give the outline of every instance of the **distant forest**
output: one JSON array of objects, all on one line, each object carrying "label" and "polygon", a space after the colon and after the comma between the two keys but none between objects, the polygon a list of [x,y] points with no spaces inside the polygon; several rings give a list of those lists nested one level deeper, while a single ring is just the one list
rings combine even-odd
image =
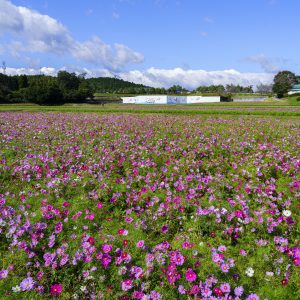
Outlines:
[{"label": "distant forest", "polygon": [[[88,99],[92,99],[94,95],[117,94],[131,95],[138,94],[185,94],[190,92],[188,90],[179,85],[174,85],[167,89],[150,87],[122,80],[117,78],[103,77],[86,79],[85,74],[79,75],[65,71],[59,71],[56,77],[43,75],[18,75],[10,76],[0,73],[0,103],[15,103],[30,102],[45,105],[54,105],[66,103],[80,103],[84,102]],[[220,85],[201,86],[194,90],[195,93],[208,94],[216,94],[220,95],[238,93],[253,93],[252,85],[246,87],[231,84],[226,86]],[[272,90],[272,85],[261,85],[256,87],[258,93],[270,93]]]}]

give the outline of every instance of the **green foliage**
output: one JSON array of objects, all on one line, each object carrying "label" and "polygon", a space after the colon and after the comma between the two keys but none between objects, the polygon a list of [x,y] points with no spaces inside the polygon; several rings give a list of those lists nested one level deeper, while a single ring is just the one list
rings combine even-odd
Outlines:
[{"label": "green foliage", "polygon": [[145,93],[145,86],[141,84],[136,84],[131,82],[125,81],[121,79],[108,77],[101,77],[97,78],[92,78],[86,79],[86,83],[87,82],[94,93],[98,92],[101,93],[123,93],[128,94]]},{"label": "green foliage", "polygon": [[26,88],[29,86],[28,78],[27,75],[20,75],[20,77],[19,75],[17,79],[18,81],[18,85],[19,89]]},{"label": "green foliage", "polygon": [[181,86],[179,85],[174,85],[170,87],[167,91],[170,93],[176,94],[181,93],[185,93],[188,91]]},{"label": "green foliage", "polygon": [[57,84],[58,84],[62,91],[71,90],[77,90],[79,86],[80,82],[80,78],[74,73],[69,73],[66,71],[59,71],[57,75]]},{"label": "green foliage", "polygon": [[203,93],[201,94],[206,93],[213,93],[220,94],[225,92],[225,87],[222,85],[212,85],[208,86],[199,86],[196,90],[196,92]]},{"label": "green foliage", "polygon": [[280,71],[274,78],[273,92],[276,93],[278,98],[283,98],[286,93],[290,90],[293,84],[297,83],[297,79],[294,73],[293,73],[289,71]]},{"label": "green foliage", "polygon": [[56,77],[41,75],[36,75],[26,76],[28,75],[9,76],[0,73],[0,103],[15,103],[30,102],[42,105],[59,105],[68,102],[73,102],[78,103],[83,102],[88,98],[93,98],[93,93],[89,85],[83,77],[74,73],[69,73],[65,71],[60,71]]},{"label": "green foliage", "polygon": [[24,98],[31,102],[36,103],[42,105],[50,105],[48,104],[54,105],[61,104],[63,101],[63,95],[60,89],[56,83],[57,82],[49,82],[46,84],[42,81],[38,83],[25,89],[23,89],[24,95],[23,93]]},{"label": "green foliage", "polygon": [[238,85],[228,84],[227,83],[226,87],[222,85],[199,86],[195,91],[196,93],[207,94],[212,94],[221,95],[226,93],[227,94],[246,93],[246,94],[250,93],[254,93],[253,88],[252,86],[246,86],[246,87]]}]

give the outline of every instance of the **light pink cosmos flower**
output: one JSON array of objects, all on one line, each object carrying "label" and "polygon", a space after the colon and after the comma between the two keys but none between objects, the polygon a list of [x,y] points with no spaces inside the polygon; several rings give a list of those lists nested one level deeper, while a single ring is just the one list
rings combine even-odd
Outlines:
[{"label": "light pink cosmos flower", "polygon": [[139,240],[136,244],[137,247],[139,248],[143,248],[144,244],[144,240]]}]

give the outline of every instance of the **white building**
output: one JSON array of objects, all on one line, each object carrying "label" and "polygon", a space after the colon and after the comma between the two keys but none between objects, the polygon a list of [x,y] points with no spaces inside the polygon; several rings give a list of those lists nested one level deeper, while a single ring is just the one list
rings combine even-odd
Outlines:
[{"label": "white building", "polygon": [[219,96],[213,96],[209,97],[203,96],[179,96],[157,95],[142,95],[144,96],[126,97],[122,97],[123,103],[126,104],[187,104],[206,103],[221,102],[221,97]]},{"label": "white building", "polygon": [[300,93],[300,84],[296,84],[292,86],[292,89],[287,93],[290,95],[297,93]]}]

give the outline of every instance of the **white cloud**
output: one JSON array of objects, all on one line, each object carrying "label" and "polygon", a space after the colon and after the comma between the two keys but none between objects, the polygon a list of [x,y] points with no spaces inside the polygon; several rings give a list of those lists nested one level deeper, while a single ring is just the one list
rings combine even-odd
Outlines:
[{"label": "white cloud", "polygon": [[94,10],[93,12],[93,9],[89,8],[91,9],[89,9],[86,11],[86,15],[90,15],[93,14]]},{"label": "white cloud", "polygon": [[144,58],[142,54],[134,51],[124,45],[116,44],[112,46],[104,43],[99,37],[95,37],[85,42],[80,42],[74,39],[68,30],[63,24],[47,15],[43,15],[38,12],[25,7],[16,6],[7,0],[0,0],[0,34],[7,33],[11,34],[11,40],[7,48],[11,50],[14,56],[23,52],[42,53],[50,53],[59,55],[64,54],[69,54],[76,58],[87,62],[104,66],[106,68],[110,68],[114,70],[119,70],[129,64],[142,62]]},{"label": "white cloud", "polygon": [[[52,67],[32,68],[12,68],[8,67],[6,70],[6,74],[9,75],[20,75],[24,74],[29,75],[36,75],[40,74],[52,76],[56,76],[59,71],[64,71],[73,72],[79,75],[79,74],[86,73],[88,78],[95,77],[114,77],[115,75],[114,73],[109,70],[105,69],[99,69],[93,70],[85,68],[81,68],[70,66],[66,67],[64,67],[57,69]],[[0,74],[2,70],[0,68]]]},{"label": "white cloud", "polygon": [[203,21],[210,24],[214,23],[214,19],[210,17],[207,16],[203,18]]},{"label": "white cloud", "polygon": [[117,74],[120,79],[155,87],[163,87],[167,88],[173,85],[178,84],[189,89],[194,89],[200,85],[239,84],[243,86],[247,86],[251,85],[255,86],[261,84],[270,84],[273,80],[274,75],[270,73],[244,73],[234,70],[207,71],[205,70],[185,70],[181,68],[169,69],[162,69],[152,68],[145,70],[135,70],[128,72],[124,72],[114,73],[107,69],[97,69],[93,70],[85,68],[79,68],[66,67],[56,70],[54,68],[30,69],[25,69],[23,68],[19,69],[7,68],[7,74],[38,74],[41,72],[47,75],[55,75],[60,70],[65,70],[79,74],[85,72],[87,73],[87,77],[113,77]]},{"label": "white cloud", "polygon": [[112,14],[112,18],[117,20],[118,19],[120,18],[120,14],[116,12],[113,12]]},{"label": "white cloud", "polygon": [[263,54],[259,54],[257,55],[253,55],[245,58],[245,60],[250,62],[258,64],[265,72],[271,73],[275,73],[279,71],[280,69],[280,68],[277,63],[281,63],[287,61],[283,59],[275,59],[276,61],[276,63]]},{"label": "white cloud", "polygon": [[181,68],[169,69],[163,69],[151,68],[144,71],[131,71],[126,73],[122,73],[119,75],[122,79],[155,87],[169,87],[175,84],[179,84],[188,89],[193,89],[201,85],[213,85],[224,84],[222,85],[231,84],[239,84],[243,86],[247,86],[251,85],[255,86],[259,84],[267,84],[271,83],[273,79],[273,75],[268,73],[244,73],[234,70],[211,71],[199,70],[185,70]]},{"label": "white cloud", "polygon": [[28,40],[27,44],[22,43],[24,50],[32,52],[51,52],[58,53],[67,52],[68,47],[72,45],[73,40],[67,29],[60,23],[56,20],[46,15],[43,15],[37,12],[24,7],[14,5],[10,2],[6,0],[0,0],[0,27],[2,33],[8,32],[13,34],[13,37],[23,42]]},{"label": "white cloud", "polygon": [[31,68],[9,68],[9,66],[6,70],[6,74],[11,75],[20,75],[24,74],[29,75],[35,75],[42,74],[47,75],[54,76],[57,74],[57,70],[54,68],[48,67],[44,67],[39,69]]},{"label": "white cloud", "polygon": [[106,68],[113,70],[118,70],[123,68],[128,64],[133,64],[142,62],[144,60],[144,56],[141,54],[132,50],[126,46],[121,44],[114,44],[113,46],[105,44],[99,37],[94,37],[87,42],[81,43],[76,43],[71,50],[74,57],[80,60],[99,65],[102,65]]}]

